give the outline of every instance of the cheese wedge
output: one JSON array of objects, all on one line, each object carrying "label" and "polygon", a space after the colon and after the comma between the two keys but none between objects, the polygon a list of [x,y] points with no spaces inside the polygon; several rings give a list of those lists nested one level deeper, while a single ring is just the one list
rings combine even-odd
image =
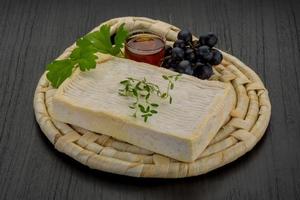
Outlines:
[{"label": "cheese wedge", "polygon": [[168,82],[162,78],[162,75],[171,75],[176,73],[166,69],[143,63],[139,63],[131,60],[114,57],[110,57],[102,62],[98,61],[96,69],[87,72],[75,71],[72,76],[63,83],[59,88],[53,98],[50,114],[53,118],[59,121],[79,126],[86,129],[114,137],[115,138],[181,161],[189,162],[194,161],[209,143],[228,117],[230,112],[235,105],[236,97],[231,85],[215,81],[204,81],[188,75],[182,75],[179,80],[175,82],[175,87],[170,93],[173,99],[172,105],[167,101],[162,101],[158,99],[151,99],[160,105],[158,108],[158,114],[154,115],[145,123],[142,118],[136,118],[132,117],[133,110],[128,107],[133,101],[133,98],[121,96],[117,93],[121,86],[119,82],[129,77],[140,79],[145,77],[147,80],[156,84],[165,92]]}]

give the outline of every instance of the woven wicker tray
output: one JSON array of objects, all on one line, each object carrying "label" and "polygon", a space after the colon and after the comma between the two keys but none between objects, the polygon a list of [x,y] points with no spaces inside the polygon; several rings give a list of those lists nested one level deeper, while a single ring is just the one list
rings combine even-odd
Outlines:
[{"label": "woven wicker tray", "polygon": [[[98,133],[91,132],[87,130],[56,121],[49,116],[47,108],[55,91],[51,86],[47,80],[44,73],[37,86],[34,98],[34,107],[36,118],[43,132],[57,150],[66,154],[83,164],[92,168],[108,172],[138,177],[176,178],[200,175],[222,166],[235,160],[253,148],[263,135],[269,122],[271,113],[271,107],[267,91],[257,74],[238,59],[224,52],[222,52],[224,58],[221,64],[214,67],[214,75],[210,79],[231,83],[235,90],[237,97],[237,101],[236,108],[231,112],[231,116],[205,150],[193,163],[186,163],[175,160]],[[144,28],[165,35],[168,43],[175,41],[179,29],[169,24],[156,20],[140,17],[124,17],[110,20],[104,23],[110,25],[113,34],[120,25],[125,22],[127,29],[131,30]],[[66,58],[74,48],[75,44],[70,47],[58,58]]]}]

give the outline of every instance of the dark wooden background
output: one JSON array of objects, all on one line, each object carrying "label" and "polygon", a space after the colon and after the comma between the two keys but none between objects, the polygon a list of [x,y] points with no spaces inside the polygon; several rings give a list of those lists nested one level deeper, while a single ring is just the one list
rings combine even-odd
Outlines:
[{"label": "dark wooden background", "polygon": [[[39,0],[0,0],[0,199],[104,199],[128,200],[143,199],[263,199],[300,199],[300,48],[300,5],[297,1],[283,0],[266,1],[252,0],[230,0],[226,1],[216,0],[196,1],[164,0],[137,0],[133,1],[117,0],[102,1],[98,0],[83,1]],[[254,69],[260,76],[269,90],[272,104],[272,118],[265,136],[252,151],[236,161],[222,168],[202,176],[176,180],[140,179],[114,175],[90,169],[57,152],[43,134],[35,121],[32,105],[33,95],[38,79],[45,69],[45,65],[51,61],[78,38],[103,21],[111,18],[128,15],[143,16],[159,19],[183,27],[190,28],[196,35],[210,31],[216,32],[220,40],[218,47],[231,53],[238,57]]]}]

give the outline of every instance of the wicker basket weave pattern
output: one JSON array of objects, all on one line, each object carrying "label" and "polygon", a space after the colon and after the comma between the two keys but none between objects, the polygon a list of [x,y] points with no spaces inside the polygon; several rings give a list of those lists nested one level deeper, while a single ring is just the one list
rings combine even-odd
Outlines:
[{"label": "wicker basket weave pattern", "polygon": [[[236,93],[237,99],[237,103],[235,109],[231,111],[231,116],[219,131],[210,144],[194,162],[188,163],[181,162],[115,139],[108,136],[86,130],[81,128],[56,121],[49,116],[48,109],[51,104],[52,98],[56,90],[49,83],[44,73],[41,78],[36,89],[34,100],[34,106],[36,118],[43,132],[57,150],[66,154],[81,163],[91,168],[114,173],[138,177],[176,178],[194,176],[206,173],[235,160],[253,148],[263,135],[269,123],[271,112],[271,105],[269,100],[268,93],[258,75],[238,59],[224,52],[222,52],[224,58],[221,64],[214,67],[214,74],[210,79],[231,83]],[[110,20],[100,25],[107,24],[111,26],[111,33],[112,35],[123,22],[128,30],[143,29],[149,29],[165,36],[169,44],[176,40],[177,34],[180,30],[178,28],[164,22],[141,17],[124,17]],[[66,50],[58,59],[62,59],[68,56],[75,46],[74,44]]]}]

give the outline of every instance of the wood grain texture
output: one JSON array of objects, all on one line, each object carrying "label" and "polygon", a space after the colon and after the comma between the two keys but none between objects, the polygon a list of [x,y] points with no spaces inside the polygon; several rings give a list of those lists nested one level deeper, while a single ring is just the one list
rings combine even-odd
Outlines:
[{"label": "wood grain texture", "polygon": [[[0,199],[131,199],[264,199],[300,199],[300,77],[300,3],[295,0],[241,1],[235,0],[223,1],[219,0],[191,1],[170,0],[126,1],[117,0],[103,1],[92,0],[88,1],[76,1],[0,0],[0,160]],[[110,18],[127,15],[144,16],[159,19],[181,27],[188,27],[196,34],[212,31],[217,33],[220,41],[218,47],[236,56],[249,65],[259,74],[269,91],[272,104],[272,118],[266,134],[260,143],[249,153],[233,163],[206,175],[187,179],[173,180],[138,179],[104,173],[92,170],[57,152],[43,135],[34,119],[32,105],[33,93],[38,80],[46,65],[57,56],[78,37],[86,33],[101,22]]]}]

